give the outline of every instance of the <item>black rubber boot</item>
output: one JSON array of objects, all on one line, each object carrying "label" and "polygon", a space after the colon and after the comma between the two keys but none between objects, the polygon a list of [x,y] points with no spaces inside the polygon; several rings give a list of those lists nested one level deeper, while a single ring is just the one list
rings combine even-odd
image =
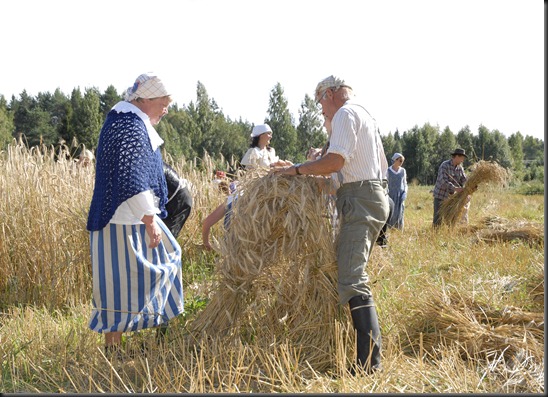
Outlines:
[{"label": "black rubber boot", "polygon": [[376,241],[376,244],[382,248],[386,248],[388,245],[388,240],[384,231],[381,230],[381,232],[379,235],[379,236]]},{"label": "black rubber boot", "polygon": [[[375,306],[372,296],[356,296],[350,299],[349,303],[354,327],[357,332],[357,359],[356,366],[364,368],[365,372],[369,374],[376,370],[381,369],[381,357],[380,353],[381,347],[381,335]],[[355,368],[351,368],[350,371],[353,376],[356,373]]]}]

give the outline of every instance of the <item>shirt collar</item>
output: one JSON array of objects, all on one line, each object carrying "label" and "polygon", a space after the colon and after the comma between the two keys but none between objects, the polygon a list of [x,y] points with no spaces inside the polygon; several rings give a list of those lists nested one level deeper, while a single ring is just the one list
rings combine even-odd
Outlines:
[{"label": "shirt collar", "polygon": [[140,110],[139,108],[129,102],[125,101],[119,101],[112,109],[119,113],[126,113],[130,112],[135,114],[140,117],[143,121],[147,130],[148,135],[154,152],[157,148],[164,143],[164,142],[150,122],[150,119],[148,115]]}]

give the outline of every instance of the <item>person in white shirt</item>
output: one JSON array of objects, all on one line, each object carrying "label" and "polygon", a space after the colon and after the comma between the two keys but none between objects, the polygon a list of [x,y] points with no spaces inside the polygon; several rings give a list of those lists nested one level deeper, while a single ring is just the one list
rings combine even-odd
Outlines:
[{"label": "person in white shirt", "polygon": [[272,137],[272,130],[268,124],[260,124],[254,126],[250,135],[251,139],[250,147],[245,154],[240,163],[248,170],[260,167],[265,168],[276,166],[292,165],[291,161],[280,160],[276,153],[274,148],[269,145]]},{"label": "person in white shirt", "polygon": [[389,207],[385,176],[388,165],[376,122],[362,105],[354,101],[352,88],[343,80],[334,76],[329,76],[318,83],[315,92],[316,102],[321,105],[323,116],[331,120],[332,129],[326,154],[317,160],[278,168],[273,171],[288,175],[329,175],[336,172],[340,186],[337,190],[337,211],[340,221],[340,230],[336,247],[338,268],[338,289],[340,304],[349,303],[354,327],[357,331],[357,363],[350,368],[350,374],[356,374],[357,367],[362,367],[368,374],[381,367],[381,334],[366,267],[372,247],[389,215]]}]

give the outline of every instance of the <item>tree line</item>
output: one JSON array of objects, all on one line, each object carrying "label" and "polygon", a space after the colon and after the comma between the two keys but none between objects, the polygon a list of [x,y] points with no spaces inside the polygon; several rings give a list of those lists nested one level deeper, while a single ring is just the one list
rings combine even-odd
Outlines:
[{"label": "tree line", "polygon": [[[454,148],[462,147],[470,154],[465,167],[471,162],[481,159],[496,161],[504,167],[512,171],[513,181],[544,181],[544,142],[537,138],[516,132],[507,138],[500,132],[480,125],[476,133],[472,133],[468,125],[455,133],[447,127],[441,131],[439,127],[427,123],[420,127],[416,125],[407,131],[380,133],[389,165],[392,153],[401,152],[406,158],[405,166],[409,180],[425,185],[434,184],[439,164],[448,158]],[[96,148],[101,127],[109,111],[122,97],[111,84],[102,94],[96,87],[87,88],[82,92],[78,86],[69,97],[58,89],[53,93],[41,92],[35,97],[29,96],[25,89],[18,97],[13,96],[9,102],[0,93],[0,151],[15,139],[21,140],[30,147],[41,145],[51,146],[64,145],[74,148],[76,157],[84,147],[92,150]],[[252,123],[241,118],[234,120],[224,115],[214,99],[210,98],[204,85],[198,81],[195,101],[180,107],[176,102],[171,105],[168,113],[156,128],[164,141],[164,150],[175,159],[185,158],[190,159],[200,158],[206,153],[218,161],[221,169],[227,163],[237,164],[249,147]],[[264,122],[270,125],[273,131],[272,145],[280,157],[295,162],[304,162],[307,148],[323,146],[328,138],[323,126],[323,117],[313,98],[306,94],[300,106],[297,123],[289,110],[281,83],[277,83],[269,93],[269,104]]]}]

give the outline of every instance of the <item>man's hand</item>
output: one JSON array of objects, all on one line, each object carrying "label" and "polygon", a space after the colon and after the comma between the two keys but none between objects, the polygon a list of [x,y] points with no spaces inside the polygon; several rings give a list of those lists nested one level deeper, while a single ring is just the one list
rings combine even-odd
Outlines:
[{"label": "man's hand", "polygon": [[297,175],[296,167],[300,165],[301,164],[296,164],[298,165],[289,166],[273,167],[271,171],[273,173],[279,174],[288,175],[292,176]]}]

